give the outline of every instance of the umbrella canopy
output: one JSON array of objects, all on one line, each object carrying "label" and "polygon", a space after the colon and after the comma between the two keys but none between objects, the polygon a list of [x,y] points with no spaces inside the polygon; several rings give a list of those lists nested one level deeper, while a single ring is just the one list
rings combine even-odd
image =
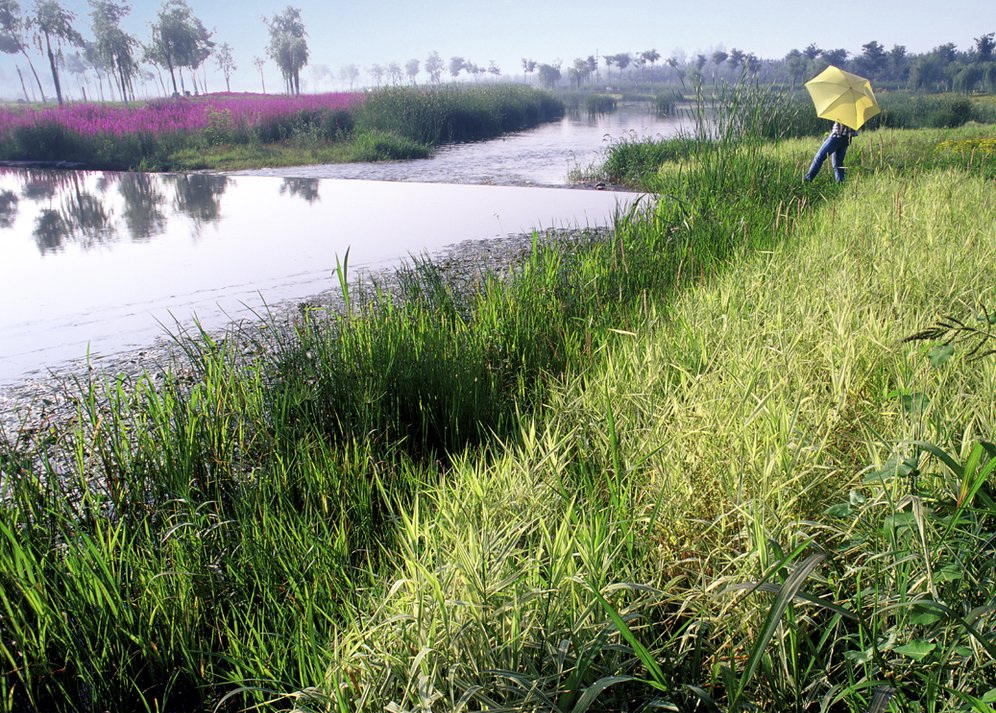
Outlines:
[{"label": "umbrella canopy", "polygon": [[859,129],[866,121],[881,112],[868,79],[842,70],[832,65],[818,75],[804,84],[814,103],[819,117],[839,122],[855,130]]}]

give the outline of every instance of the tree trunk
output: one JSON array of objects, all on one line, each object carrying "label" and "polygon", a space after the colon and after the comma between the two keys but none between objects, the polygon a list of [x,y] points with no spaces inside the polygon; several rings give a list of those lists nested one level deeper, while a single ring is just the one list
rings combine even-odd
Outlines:
[{"label": "tree trunk", "polygon": [[[167,67],[169,71],[171,78],[173,89],[174,96],[179,94],[177,87],[175,75],[173,65],[171,58],[167,57]],[[181,83],[182,81],[182,75],[181,77]]]},{"label": "tree trunk", "polygon": [[39,78],[37,73],[29,56],[22,45],[21,52],[27,61],[38,86],[43,102],[48,102],[46,97]]},{"label": "tree trunk", "polygon": [[26,90],[24,80],[19,66],[16,66],[17,71],[25,98],[26,103],[31,101]]},{"label": "tree trunk", "polygon": [[122,99],[126,106],[128,106],[128,87],[127,78],[119,63],[118,71],[118,75]]},{"label": "tree trunk", "polygon": [[55,87],[59,106],[64,104],[55,56],[51,48],[49,35],[45,33],[46,48]]}]

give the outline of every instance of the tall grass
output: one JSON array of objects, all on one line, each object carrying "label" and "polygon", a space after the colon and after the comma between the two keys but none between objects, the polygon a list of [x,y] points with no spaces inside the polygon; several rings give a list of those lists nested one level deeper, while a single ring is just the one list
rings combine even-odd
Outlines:
[{"label": "tall grass", "polygon": [[[918,348],[899,342],[938,307],[993,300],[986,227],[993,215],[977,216],[979,202],[991,189],[979,178],[940,173],[867,185],[795,224],[792,241],[655,309],[639,327],[619,330],[591,368],[568,376],[549,398],[545,415],[528,421],[518,444],[491,461],[457,461],[445,483],[418,500],[395,557],[395,586],[368,626],[348,633],[330,659],[326,681],[308,709],[375,706],[386,699],[407,710],[429,702],[508,709],[609,710],[653,704],[687,711],[697,704],[726,711],[752,704],[763,710],[867,710],[877,690],[891,687],[894,705],[909,710],[983,698],[996,680],[992,652],[993,456],[981,442],[993,432],[996,365],[991,361],[934,370]],[[919,449],[916,480],[901,463]],[[868,213],[879,217],[872,231],[860,220]],[[946,239],[954,230],[969,237],[961,244]]]},{"label": "tall grass", "polygon": [[[504,279],[482,274],[479,290],[457,289],[429,262],[402,275],[403,297],[359,294],[340,264],[346,313],[308,312],[289,331],[277,328],[185,342],[188,358],[165,380],[79,384],[77,421],[33,444],[16,439],[0,448],[0,661],[0,701],[14,709],[196,708],[605,710],[649,706],[863,711],[879,683],[904,681],[894,699],[912,709],[916,681],[929,687],[922,701],[984,699],[991,676],[991,469],[983,439],[994,431],[994,360],[931,369],[919,346],[899,342],[941,312],[993,303],[990,186],[970,161],[940,173],[926,162],[899,177],[869,149],[867,170],[846,186],[802,185],[803,142],[770,145],[754,122],[761,110],[745,92],[730,117],[699,125],[737,127],[690,143],[682,158],[652,176],[659,196],[618,220],[615,234],[566,245],[536,240],[529,258]],[[904,150],[899,136],[879,156]]]},{"label": "tall grass", "polygon": [[364,129],[386,131],[423,144],[434,145],[442,143],[479,140],[522,129],[563,116],[564,104],[551,94],[519,85],[503,84],[472,88],[450,87],[434,87],[417,89],[392,87],[375,91],[369,95],[358,118],[358,125]]}]

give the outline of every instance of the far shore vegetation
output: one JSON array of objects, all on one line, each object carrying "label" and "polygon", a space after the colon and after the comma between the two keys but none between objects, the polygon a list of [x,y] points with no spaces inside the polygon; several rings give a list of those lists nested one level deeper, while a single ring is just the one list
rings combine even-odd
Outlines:
[{"label": "far shore vegetation", "polygon": [[289,96],[225,94],[170,98],[130,104],[67,104],[61,107],[9,106],[0,110],[0,161],[62,162],[88,168],[142,170],[232,169],[265,166],[423,158],[441,143],[486,139],[562,117],[565,105],[548,91],[512,84],[473,87],[388,88],[366,93]]},{"label": "far shore vegetation", "polygon": [[[536,237],[530,256],[507,275],[481,274],[475,285],[457,284],[429,258],[400,270],[401,295],[354,282],[345,255],[337,267],[343,310],[306,309],[295,324],[178,338],[186,356],[164,379],[92,375],[64,386],[78,408],[70,424],[27,427],[0,442],[0,706],[5,710],[360,711],[791,711],[850,712],[992,711],[996,701],[996,206],[996,132],[989,99],[971,98],[964,122],[885,123],[854,140],[847,184],[800,180],[826,124],[783,134],[800,119],[797,99],[748,80],[715,91],[689,87],[693,128],[678,138],[614,144],[596,173],[647,192],[609,235],[568,244]],[[427,112],[400,117],[414,96],[432,103],[448,96],[394,89],[366,97],[365,130],[422,144],[452,139]],[[962,98],[925,99],[925,117]]]}]

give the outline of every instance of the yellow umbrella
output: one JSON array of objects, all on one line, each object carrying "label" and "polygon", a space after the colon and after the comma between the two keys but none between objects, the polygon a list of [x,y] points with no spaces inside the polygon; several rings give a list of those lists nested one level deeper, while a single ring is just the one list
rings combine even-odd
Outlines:
[{"label": "yellow umbrella", "polygon": [[866,121],[881,112],[868,79],[859,76],[830,65],[825,70],[804,84],[815,105],[819,117],[839,122],[855,130],[859,129]]}]

